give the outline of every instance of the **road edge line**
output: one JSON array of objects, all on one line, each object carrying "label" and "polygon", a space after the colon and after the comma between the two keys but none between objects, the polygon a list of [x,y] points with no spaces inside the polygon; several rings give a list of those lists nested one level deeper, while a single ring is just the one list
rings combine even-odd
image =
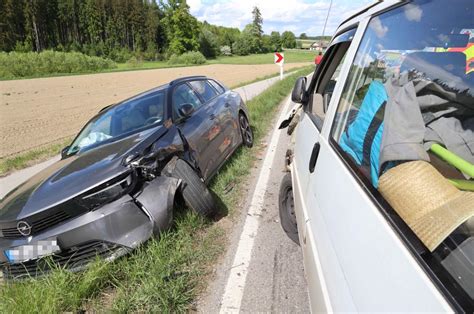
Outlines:
[{"label": "road edge line", "polygon": [[268,183],[279,139],[281,132],[278,128],[278,124],[287,112],[291,102],[290,96],[282,109],[272,133],[270,143],[265,154],[255,189],[253,193],[239,240],[230,271],[220,305],[220,313],[239,312],[244,292],[245,284],[251,259],[253,248],[259,225],[264,202],[264,198]]}]

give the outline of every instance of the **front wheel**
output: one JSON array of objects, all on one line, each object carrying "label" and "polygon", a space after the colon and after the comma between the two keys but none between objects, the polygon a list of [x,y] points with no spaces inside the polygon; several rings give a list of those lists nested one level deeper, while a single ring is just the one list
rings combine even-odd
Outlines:
[{"label": "front wheel", "polygon": [[240,113],[239,116],[239,123],[241,134],[243,140],[243,144],[247,147],[251,148],[253,145],[253,140],[254,138],[253,131],[250,126],[249,122],[246,116],[242,113]]},{"label": "front wheel", "polygon": [[214,215],[216,213],[217,209],[216,203],[213,196],[205,184],[193,169],[184,160],[180,159],[177,162],[172,175],[177,178],[183,180],[181,191],[183,198],[187,206],[191,208],[194,212],[207,217]]},{"label": "front wheel", "polygon": [[292,186],[291,173],[287,172],[283,178],[280,186],[279,199],[279,214],[282,228],[285,232],[289,238],[299,245],[299,239],[297,226],[297,222],[295,213],[293,193]]}]

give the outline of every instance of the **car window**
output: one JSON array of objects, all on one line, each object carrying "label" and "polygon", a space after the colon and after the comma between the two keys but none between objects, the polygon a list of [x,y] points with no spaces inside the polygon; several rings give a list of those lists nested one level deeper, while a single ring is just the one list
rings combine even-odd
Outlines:
[{"label": "car window", "polygon": [[202,105],[202,103],[196,94],[190,86],[185,83],[183,83],[176,88],[173,93],[172,99],[173,113],[173,117],[178,118],[181,116],[179,112],[179,107],[183,104],[187,103],[193,105],[194,109],[195,110],[199,109]]},{"label": "car window", "polygon": [[196,81],[191,81],[190,84],[197,94],[202,98],[204,102],[207,102],[213,98],[217,95],[217,91],[211,86],[207,80],[200,80]]},{"label": "car window", "polygon": [[320,76],[316,78],[317,82],[314,87],[314,89],[310,94],[307,110],[316,122],[316,125],[320,130],[325,119],[326,113],[335,87],[340,75],[341,68],[344,62],[346,53],[356,29],[352,29],[334,39],[332,44],[325,53],[324,61],[318,66],[322,68],[315,73]]},{"label": "car window", "polygon": [[364,35],[352,64],[340,99],[331,133],[332,143],[372,191],[385,199],[394,211],[407,225],[426,248],[423,257],[438,262],[437,267],[450,274],[443,277],[444,283],[472,301],[474,294],[474,274],[472,270],[474,254],[474,178],[474,69],[472,65],[474,49],[474,2],[470,0],[459,0],[450,2],[450,8],[446,11],[446,2],[441,0],[414,1],[372,18]]},{"label": "car window", "polygon": [[103,111],[89,122],[75,139],[67,153],[69,155],[75,153],[84,148],[92,146],[96,146],[105,141],[109,142],[123,135],[139,131],[145,128],[152,126],[160,125],[163,119],[164,101],[164,93],[160,91],[143,94],[132,98]]},{"label": "car window", "polygon": [[225,92],[225,90],[220,84],[213,80],[209,80],[208,82],[214,87],[218,94],[221,94]]}]

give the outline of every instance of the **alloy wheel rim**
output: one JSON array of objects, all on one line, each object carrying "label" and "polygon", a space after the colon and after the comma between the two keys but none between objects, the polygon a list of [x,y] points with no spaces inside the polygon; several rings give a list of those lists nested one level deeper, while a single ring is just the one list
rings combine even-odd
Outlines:
[{"label": "alloy wheel rim", "polygon": [[240,124],[241,130],[247,143],[252,143],[253,137],[252,139],[252,134],[250,126],[246,118],[242,115],[241,114],[240,120]]}]

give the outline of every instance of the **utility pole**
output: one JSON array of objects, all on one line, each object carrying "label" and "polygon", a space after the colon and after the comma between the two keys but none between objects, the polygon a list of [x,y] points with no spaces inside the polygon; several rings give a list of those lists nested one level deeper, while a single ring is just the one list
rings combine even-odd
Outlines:
[{"label": "utility pole", "polygon": [[[323,29],[322,36],[323,37],[324,37],[325,33],[325,31],[327,24],[330,13],[332,6],[333,0],[330,0],[330,6],[329,6],[326,18]],[[321,41],[321,49],[323,46],[323,39]]]}]

